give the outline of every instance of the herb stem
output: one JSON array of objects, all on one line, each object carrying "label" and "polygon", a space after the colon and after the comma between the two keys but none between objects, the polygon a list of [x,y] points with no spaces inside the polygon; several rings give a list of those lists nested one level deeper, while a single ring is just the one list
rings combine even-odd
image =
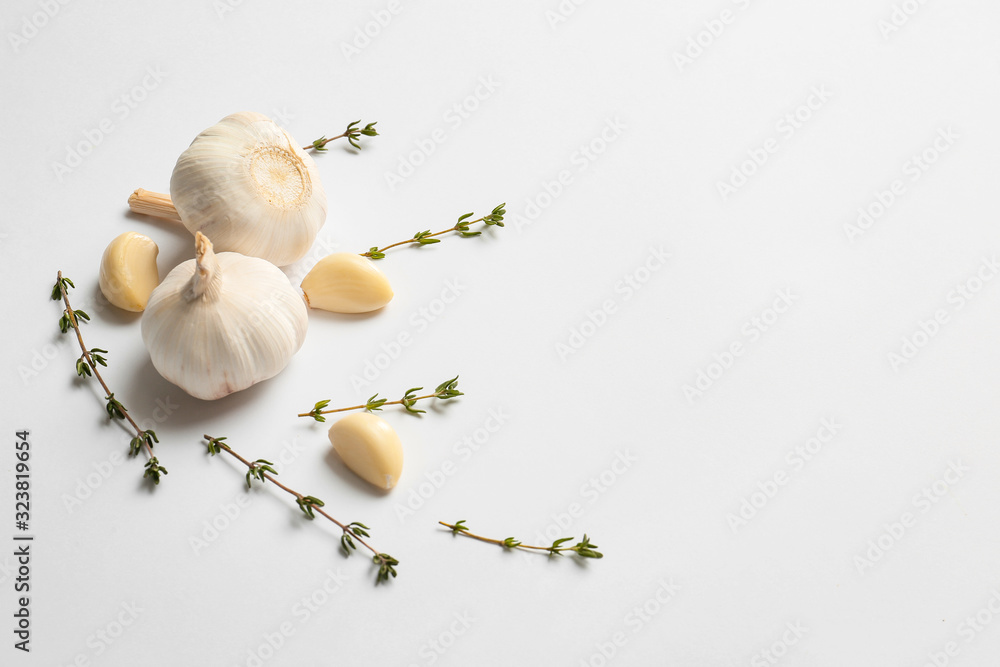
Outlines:
[{"label": "herb stem", "polygon": [[[349,555],[355,541],[361,544],[373,554],[373,559],[380,568],[378,581],[388,580],[388,576],[397,576],[393,567],[399,563],[389,555],[379,551],[363,539],[362,535],[368,536],[363,525],[357,523],[347,524],[342,523],[322,508],[323,502],[312,496],[307,496],[276,480],[276,473],[267,461],[261,460],[252,462],[245,458],[224,442],[225,438],[215,438],[206,434],[203,438],[209,443],[209,452],[214,455],[217,451],[225,451],[249,469],[247,480],[249,485],[251,479],[270,482],[295,498],[298,505],[308,517],[312,518],[314,512],[321,515],[340,528],[343,534],[342,541],[345,552]],[[359,524],[363,530],[358,530]]]},{"label": "herb stem", "polygon": [[362,409],[372,412],[379,411],[386,405],[401,405],[412,414],[418,415],[427,411],[412,407],[418,401],[428,399],[437,399],[446,400],[464,395],[465,394],[457,389],[458,376],[457,376],[438,385],[433,393],[417,397],[415,393],[424,387],[416,387],[408,389],[401,399],[393,401],[378,397],[377,393],[368,399],[365,404],[347,407],[331,409],[325,409],[329,404],[331,400],[323,400],[316,403],[311,411],[304,413],[299,413],[297,417],[310,417],[319,422],[327,421],[323,415]]},{"label": "herb stem", "polygon": [[[381,253],[389,249],[400,246],[413,243],[419,243],[419,239],[415,238],[412,238],[391,244],[377,250]],[[457,225],[438,232],[427,234],[420,238],[427,238],[439,236],[456,230],[458,227]],[[484,217],[471,221],[467,224],[473,224],[484,221]],[[369,253],[363,253],[362,256],[367,256]]]},{"label": "herb stem", "polygon": [[[249,461],[225,443],[218,442],[219,447],[244,464],[248,469],[253,470],[259,467],[259,464]],[[300,500],[304,500],[306,496],[294,490],[280,482],[272,475],[262,471],[260,474],[275,485]],[[314,510],[319,512],[329,520],[346,532],[349,529],[342,523],[328,514],[320,508],[314,506]],[[357,540],[377,555],[378,551],[362,540]],[[211,436],[205,435],[205,440],[212,440]]]},{"label": "herb stem", "polygon": [[327,144],[331,142],[348,136],[347,132],[333,137],[316,140],[316,143],[301,147],[304,150],[317,150],[322,151]]},{"label": "herb stem", "polygon": [[374,259],[381,259],[385,257],[385,251],[397,247],[410,244],[428,245],[440,242],[439,236],[452,232],[457,232],[463,237],[472,237],[481,235],[482,231],[470,231],[470,225],[482,222],[488,226],[504,227],[505,204],[499,204],[490,213],[474,220],[470,220],[472,213],[465,214],[459,217],[455,225],[446,229],[432,233],[428,230],[417,233],[411,238],[381,247],[374,246],[364,253],[358,253],[363,257]]},{"label": "herb stem", "polygon": [[[63,275],[61,271],[57,271],[57,277],[58,283],[65,307],[65,311],[68,316],[83,355],[94,374],[107,395],[111,395],[112,393],[108,385],[100,373],[83,339],[81,330],[75,312],[70,303],[67,291],[63,282]],[[138,434],[142,431],[126,410],[123,413],[126,419],[132,426]],[[147,447],[147,453],[152,457],[152,451]]]},{"label": "herb stem", "polygon": [[[313,417],[316,415],[322,415],[364,409],[368,409],[368,403],[354,406],[325,410],[321,410],[298,414],[297,417]],[[441,393],[437,392],[436,393],[420,396],[409,400],[413,402],[421,400],[440,397]],[[409,399],[400,399],[393,401],[388,401],[381,404],[382,406],[404,404]]]},{"label": "herb stem", "polygon": [[470,532],[465,525],[465,521],[461,520],[453,524],[441,521],[437,523],[450,529],[453,534],[461,534],[476,540],[500,546],[506,549],[522,549],[546,552],[551,555],[560,555],[564,552],[572,552],[583,558],[603,558],[603,554],[595,550],[599,547],[590,542],[588,536],[584,535],[582,540],[571,546],[562,546],[574,538],[563,538],[555,540],[551,546],[545,547],[524,544],[515,538],[509,537],[501,540],[487,537]]},{"label": "herb stem", "polygon": [[349,124],[343,133],[333,137],[328,138],[324,136],[319,139],[315,140],[310,144],[301,148],[304,150],[314,150],[317,152],[324,152],[328,150],[324,147],[331,142],[343,138],[347,138],[349,143],[355,148],[360,149],[359,137],[363,135],[371,137],[379,135],[375,127],[378,121],[367,124],[364,128],[357,127],[361,121],[359,120]]},{"label": "herb stem", "polygon": [[108,412],[110,419],[119,416],[125,419],[135,432],[129,454],[136,454],[140,448],[145,449],[149,459],[145,474],[158,484],[161,474],[167,474],[167,470],[159,466],[158,460],[154,454],[151,442],[158,441],[153,431],[149,429],[142,429],[131,416],[128,410],[121,402],[114,398],[114,394],[101,374],[91,351],[86,347],[77,315],[70,302],[66,283],[73,284],[65,278],[61,270],[57,274],[56,287],[59,291],[53,294],[57,299],[60,295],[64,305],[64,315],[74,332],[86,364],[105,392],[108,403]]},{"label": "herb stem", "polygon": [[[450,529],[454,532],[459,533],[471,538],[500,546],[504,546],[504,540],[495,539],[475,534],[461,527],[456,528],[455,524],[449,524],[440,520],[438,523]],[[518,548],[541,550],[548,551],[549,547],[544,547],[520,544],[518,544]]]}]

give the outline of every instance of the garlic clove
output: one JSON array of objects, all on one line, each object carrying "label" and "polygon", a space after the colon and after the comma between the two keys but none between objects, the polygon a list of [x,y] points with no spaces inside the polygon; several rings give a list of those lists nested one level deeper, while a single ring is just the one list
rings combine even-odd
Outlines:
[{"label": "garlic clove", "polygon": [[291,264],[305,255],[326,219],[327,201],[315,162],[282,128],[261,113],[241,112],[229,116],[199,134],[178,159],[170,181],[170,199],[184,225],[191,231],[205,233],[220,251],[233,251],[267,260],[279,266]]},{"label": "garlic clove", "polygon": [[151,293],[160,284],[156,261],[158,254],[158,246],[148,237],[135,232],[125,232],[114,239],[106,248],[102,257],[99,274],[99,285],[102,292],[109,302],[118,307],[131,312],[141,312],[145,309]]},{"label": "garlic clove", "polygon": [[387,422],[371,413],[364,412],[350,415],[339,420],[330,427],[328,435],[334,449],[347,467],[364,480],[381,489],[392,489],[400,478],[403,462],[402,446],[397,434]]},{"label": "garlic clove", "polygon": [[369,312],[384,307],[393,297],[393,291],[387,278],[374,263],[355,253],[335,253],[322,258],[306,276],[301,284],[307,303],[310,307],[338,313],[360,313]]},{"label": "garlic clove", "polygon": [[268,261],[231,252],[215,254],[211,242],[199,232],[196,236],[197,257],[174,268],[151,295],[141,322],[142,337],[154,366],[161,375],[196,398],[214,400],[268,379],[282,371],[303,343],[308,325],[308,313],[304,302],[282,271]]}]

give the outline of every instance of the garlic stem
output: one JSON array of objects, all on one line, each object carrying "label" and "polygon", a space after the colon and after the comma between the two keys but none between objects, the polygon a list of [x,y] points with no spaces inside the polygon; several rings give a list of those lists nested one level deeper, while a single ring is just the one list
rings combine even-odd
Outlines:
[{"label": "garlic stem", "polygon": [[220,273],[218,260],[214,252],[212,244],[208,238],[200,232],[196,232],[195,236],[196,246],[196,269],[183,293],[185,301],[190,302],[207,295],[214,298],[218,293],[220,278]]},{"label": "garlic stem", "polygon": [[168,194],[157,193],[140,188],[134,191],[128,198],[129,207],[133,212],[169,220],[180,223],[181,219]]}]

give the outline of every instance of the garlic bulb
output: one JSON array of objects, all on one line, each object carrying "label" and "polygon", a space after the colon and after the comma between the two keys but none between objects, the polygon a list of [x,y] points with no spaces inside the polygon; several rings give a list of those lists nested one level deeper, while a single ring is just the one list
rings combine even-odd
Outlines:
[{"label": "garlic bulb", "polygon": [[154,366],[163,377],[197,398],[214,400],[275,376],[284,368],[303,343],[308,322],[306,305],[280,269],[265,260],[230,252],[215,254],[211,242],[201,232],[196,232],[197,257],[175,267],[152,293],[141,322],[141,334]]},{"label": "garlic bulb", "polygon": [[307,303],[310,307],[340,313],[361,313],[373,311],[383,307],[393,298],[393,291],[387,278],[374,263],[355,253],[334,253],[320,260],[306,276],[301,284]]},{"label": "garlic bulb", "polygon": [[105,250],[102,257],[99,274],[99,285],[102,292],[109,302],[122,309],[134,312],[140,312],[144,310],[152,292],[159,282],[156,260],[158,253],[158,246],[150,238],[135,232],[125,232],[114,239]]},{"label": "garlic bulb", "polygon": [[392,489],[399,480],[403,463],[402,445],[397,434],[387,422],[372,413],[363,412],[353,414],[334,423],[329,430],[328,436],[335,450],[346,466],[363,479],[381,489]]},{"label": "garlic bulb", "polygon": [[201,232],[211,238],[219,251],[231,251],[265,259],[279,266],[289,265],[306,254],[326,218],[327,202],[315,162],[285,131],[263,114],[241,111],[231,115],[199,134],[177,160],[170,182],[170,199],[182,223],[192,232]]}]

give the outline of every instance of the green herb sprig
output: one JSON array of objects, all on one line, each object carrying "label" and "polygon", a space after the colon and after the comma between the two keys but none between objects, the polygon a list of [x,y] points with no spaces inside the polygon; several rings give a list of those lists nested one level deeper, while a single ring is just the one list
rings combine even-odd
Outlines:
[{"label": "green herb sprig", "polygon": [[518,549],[545,552],[552,556],[560,556],[570,552],[581,558],[589,558],[598,559],[603,558],[603,554],[597,551],[598,546],[590,542],[588,537],[585,533],[583,538],[575,544],[569,545],[575,538],[569,537],[557,539],[549,547],[527,545],[513,537],[508,537],[504,539],[496,539],[485,537],[471,533],[467,527],[464,519],[451,524],[439,520],[439,524],[449,528],[454,535],[461,534],[474,539],[489,543],[498,545],[506,549]]},{"label": "green herb sprig", "polygon": [[343,138],[347,138],[348,142],[354,147],[360,150],[362,145],[358,141],[361,135],[372,137],[379,135],[375,128],[376,122],[369,123],[362,128],[357,127],[361,121],[359,120],[350,123],[342,134],[328,138],[324,136],[313,141],[310,145],[302,147],[305,150],[314,150],[318,152],[323,152],[327,151],[326,145],[331,142]]},{"label": "green herb sprig", "polygon": [[264,459],[250,461],[239,454],[226,442],[227,438],[204,435],[208,451],[213,456],[224,451],[239,461],[248,468],[246,479],[249,488],[254,480],[264,483],[268,481],[294,497],[297,505],[310,521],[318,514],[326,518],[341,529],[341,548],[348,557],[357,547],[357,542],[372,552],[374,564],[378,566],[376,583],[387,581],[391,575],[394,579],[397,575],[395,567],[399,564],[398,560],[387,554],[379,551],[366,542],[362,537],[370,537],[367,526],[359,522],[342,523],[336,519],[323,509],[325,503],[317,497],[300,493],[283,484],[276,479],[277,473],[270,462]]},{"label": "green herb sprig", "polygon": [[385,257],[385,251],[395,247],[410,244],[427,245],[439,243],[442,239],[434,238],[450,232],[455,232],[464,239],[481,235],[481,230],[474,231],[470,230],[471,225],[481,222],[488,226],[504,227],[505,204],[500,204],[493,209],[491,213],[474,220],[468,220],[475,214],[469,213],[461,215],[455,225],[441,231],[432,233],[428,230],[418,232],[411,238],[382,247],[374,246],[360,256],[372,259],[381,259]]},{"label": "green herb sprig", "polygon": [[63,301],[64,309],[59,320],[60,331],[64,334],[73,329],[82,353],[75,361],[76,373],[81,377],[95,377],[105,391],[105,409],[110,420],[126,420],[136,434],[130,441],[129,456],[135,456],[144,449],[149,458],[145,466],[144,478],[150,479],[154,484],[158,485],[162,476],[168,474],[168,470],[161,466],[153,452],[153,445],[159,441],[153,429],[143,429],[136,423],[123,403],[117,399],[100,373],[98,366],[107,367],[107,350],[96,348],[87,349],[82,336],[80,325],[90,321],[90,317],[85,311],[72,308],[68,294],[70,289],[75,287],[74,283],[59,271],[51,293],[52,301]]},{"label": "green herb sprig", "polygon": [[325,422],[326,418],[322,415],[362,409],[371,412],[379,411],[386,405],[402,405],[409,413],[417,415],[427,412],[413,407],[416,402],[421,400],[432,399],[446,400],[464,395],[464,393],[458,390],[458,375],[450,380],[443,382],[436,387],[433,393],[421,396],[415,394],[424,387],[415,387],[407,390],[401,400],[389,401],[385,398],[379,398],[377,393],[368,399],[365,404],[335,409],[325,409],[331,401],[327,400],[318,401],[311,411],[298,414],[297,417],[310,417],[319,422]]}]

